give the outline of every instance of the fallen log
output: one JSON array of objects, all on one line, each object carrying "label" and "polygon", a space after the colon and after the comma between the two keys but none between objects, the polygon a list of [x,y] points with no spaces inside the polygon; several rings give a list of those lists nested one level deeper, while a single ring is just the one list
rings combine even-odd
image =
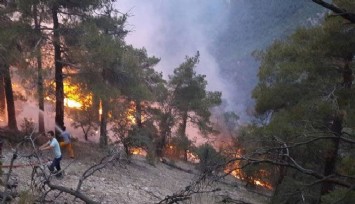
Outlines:
[{"label": "fallen log", "polygon": [[191,170],[187,170],[180,167],[171,162],[170,162],[165,159],[163,157],[161,161],[162,163],[174,168],[179,170],[182,171],[189,173],[193,173],[193,171]]}]

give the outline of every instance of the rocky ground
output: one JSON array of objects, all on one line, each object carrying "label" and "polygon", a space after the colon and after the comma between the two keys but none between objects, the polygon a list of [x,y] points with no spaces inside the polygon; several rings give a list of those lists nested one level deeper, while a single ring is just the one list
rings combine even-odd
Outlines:
[{"label": "rocky ground", "polygon": [[[186,163],[175,161],[174,165],[180,168],[180,169],[158,162],[154,165],[149,164],[142,156],[133,156],[129,162],[125,159],[117,160],[103,169],[96,172],[85,180],[81,188],[81,192],[93,200],[102,203],[120,203],[135,204],[158,203],[169,195],[171,196],[192,187],[192,190],[200,191],[192,194],[191,199],[187,200],[181,203],[251,203],[256,204],[267,203],[267,197],[257,193],[249,191],[232,177],[227,177],[218,182],[205,181],[197,185],[191,185],[199,178],[199,174],[195,169],[194,165]],[[98,148],[96,144],[82,143],[76,142],[74,146],[77,157],[73,160],[64,155],[62,162],[62,168],[65,168],[65,174],[63,178],[51,178],[51,183],[60,186],[64,186],[71,189],[76,189],[79,181],[85,171],[93,165],[98,163],[102,157],[107,154]],[[11,182],[16,183],[17,185],[16,191],[21,194],[21,198],[17,198],[13,203],[32,203],[37,191],[33,190],[31,186],[31,180],[32,166],[22,166],[30,162],[25,156],[24,150],[20,149],[19,155],[14,164],[18,168],[14,168],[11,174]],[[84,203],[84,202],[70,195],[63,193],[57,196],[57,192],[53,192],[49,197],[52,203]],[[10,145],[4,144],[3,156],[2,162],[4,166],[3,171],[3,181],[5,180],[9,168],[6,166],[10,163],[14,150]],[[50,152],[42,154],[43,158],[51,158]]]}]

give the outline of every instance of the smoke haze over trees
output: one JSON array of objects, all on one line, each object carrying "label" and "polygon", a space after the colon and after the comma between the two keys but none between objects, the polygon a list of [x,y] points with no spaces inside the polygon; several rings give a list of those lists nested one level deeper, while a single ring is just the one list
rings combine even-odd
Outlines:
[{"label": "smoke haze over trees", "polygon": [[308,0],[295,1],[291,0],[275,0],[271,1],[255,0],[251,1],[245,0],[230,1],[226,0],[218,1],[193,0],[169,1],[154,0],[148,2],[136,0],[124,0],[117,3],[117,7],[123,12],[129,11],[132,15],[128,20],[128,27],[132,32],[127,36],[127,41],[137,46],[143,46],[154,55],[162,58],[156,69],[163,71],[165,76],[172,72],[186,55],[191,55],[198,49],[201,54],[200,62],[197,68],[198,73],[207,74],[208,88],[224,92],[222,97],[227,104],[228,109],[240,115],[242,121],[249,120],[250,116],[246,113],[252,109],[253,103],[251,92],[257,81],[257,75],[258,64],[251,55],[254,50],[263,49],[274,40],[280,37],[285,37],[297,27],[303,25],[310,25],[316,22],[320,14],[325,10]]},{"label": "smoke haze over trees", "polygon": [[[7,128],[0,128],[0,136],[14,142],[29,142],[40,163],[41,159],[36,150],[35,140],[47,130],[56,129],[57,137],[65,125],[80,129],[86,142],[77,144],[85,146],[92,135],[96,136],[99,151],[108,154],[110,163],[122,158],[130,160],[134,153],[144,155],[147,163],[153,166],[162,163],[180,170],[185,170],[175,165],[174,161],[182,160],[196,166],[200,171],[197,179],[177,194],[153,196],[162,203],[172,203],[190,199],[192,194],[205,192],[199,188],[201,184],[209,186],[210,182],[218,182],[226,176],[231,175],[247,186],[259,186],[269,194],[272,203],[353,203],[355,199],[354,189],[355,101],[353,84],[354,78],[355,34],[355,4],[348,0],[334,0],[331,4],[321,0],[298,1],[284,0],[262,1],[165,0],[137,1],[86,0],[36,1],[19,0],[15,1],[0,1],[0,90],[0,95],[7,99],[1,101],[0,106],[7,109]],[[75,192],[65,187],[56,188],[46,179],[42,184],[85,200],[95,202],[80,192],[81,182]],[[34,103],[37,119],[16,116]],[[11,164],[16,160],[17,151],[23,148],[16,148]],[[49,119],[42,117],[44,113],[53,114]],[[99,164],[97,171],[106,166]],[[88,172],[87,178],[97,170]],[[5,198],[9,192],[5,187]],[[52,127],[46,124],[52,120]]]}]

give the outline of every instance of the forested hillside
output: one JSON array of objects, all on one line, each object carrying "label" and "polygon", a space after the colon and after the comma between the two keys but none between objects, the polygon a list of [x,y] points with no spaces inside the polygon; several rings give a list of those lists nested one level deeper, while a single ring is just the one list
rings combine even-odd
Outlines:
[{"label": "forested hillside", "polygon": [[[302,1],[280,0],[268,1],[260,0],[224,1],[229,9],[226,28],[207,36],[202,33],[219,26],[197,27],[201,19],[215,5],[212,0],[205,11],[179,22],[193,27],[184,36],[202,40],[197,44],[205,49],[186,56],[166,79],[156,69],[162,58],[150,54],[144,47],[137,47],[127,42],[127,19],[131,16],[116,9],[116,2],[111,0],[9,1],[0,1],[0,125],[0,154],[5,153],[0,162],[0,171],[4,176],[0,182],[0,199],[4,202],[21,200],[36,203],[62,203],[67,201],[91,203],[133,202],[138,203],[198,203],[207,198],[208,202],[232,203],[269,202],[274,204],[323,203],[355,203],[355,99],[353,70],[355,66],[355,2],[348,0],[334,0],[334,5],[322,0]],[[221,91],[209,90],[207,76],[197,71],[203,52],[213,65],[215,61],[203,44],[218,34],[219,38],[212,47],[220,65],[223,76],[232,91],[234,99],[228,106],[239,111],[251,108],[253,120],[239,122],[245,115],[225,110]],[[12,168],[29,168],[19,182],[9,177],[17,177]],[[243,199],[243,195],[253,196],[253,192],[262,195],[262,199]],[[187,27],[179,27],[171,40],[175,40]],[[174,18],[177,22],[185,9],[181,8]],[[75,135],[67,132],[66,126],[78,131]],[[131,200],[131,191],[143,196]],[[185,47],[187,38],[180,38],[180,46]],[[198,137],[207,141],[199,146],[196,142]],[[19,113],[27,112],[29,117],[19,117]],[[74,168],[65,175],[64,169]],[[107,196],[105,201],[97,195]],[[218,117],[212,114],[219,109]],[[171,23],[165,30],[177,24]],[[62,158],[65,168],[60,166]],[[128,185],[131,190],[121,188]],[[54,155],[50,160],[47,153]],[[83,141],[78,142],[78,134]],[[77,154],[72,154],[72,146]]]},{"label": "forested hillside", "polygon": [[252,175],[265,175],[265,169],[269,177],[275,185],[275,190],[271,203],[355,203],[354,184],[354,146],[355,142],[354,125],[354,97],[353,76],[355,49],[355,40],[354,36],[355,28],[355,4],[351,1],[336,0],[333,5],[323,1],[314,0],[314,2],[329,9],[333,12],[325,16],[324,21],[311,27],[298,28],[287,37],[278,39],[265,49],[254,54],[261,63],[258,72],[258,82],[252,93],[256,103],[255,108],[255,115],[260,121],[250,124],[242,130],[236,140],[241,145],[245,152],[241,159],[245,165],[251,164],[244,170]]},{"label": "forested hillside", "polygon": [[230,1],[228,8],[227,26],[225,30],[220,34],[212,48],[219,64],[221,73],[232,84],[229,86],[234,86],[237,98],[234,99],[235,104],[243,107],[244,111],[252,107],[251,92],[257,81],[257,76],[258,64],[252,56],[252,52],[256,50],[264,49],[277,39],[284,38],[298,27],[303,26],[309,26],[319,22],[325,10],[311,1],[305,0],[296,1],[292,0],[275,0],[271,1],[255,0],[252,1],[244,0]]}]

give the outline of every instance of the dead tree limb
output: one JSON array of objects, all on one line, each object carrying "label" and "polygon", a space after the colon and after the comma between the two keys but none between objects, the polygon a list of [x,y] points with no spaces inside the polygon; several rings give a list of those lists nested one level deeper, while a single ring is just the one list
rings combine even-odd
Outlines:
[{"label": "dead tree limb", "polygon": [[171,162],[170,162],[163,158],[161,162],[164,164],[177,169],[181,171],[183,171],[187,173],[193,173],[192,170],[187,170],[180,167],[176,165]]},{"label": "dead tree limb", "polygon": [[52,190],[56,190],[62,192],[67,193],[74,196],[74,197],[78,198],[88,204],[98,204],[99,202],[94,201],[90,198],[84,194],[79,191],[74,190],[63,186],[55,185],[49,182],[45,184]]},{"label": "dead tree limb", "polygon": [[101,159],[100,163],[94,165],[87,169],[83,174],[79,180],[76,190],[77,191],[79,191],[83,183],[83,181],[92,175],[96,172],[104,168],[110,163],[114,161],[119,159],[120,157],[120,155],[116,153],[117,154],[110,155]]},{"label": "dead tree limb", "polygon": [[326,2],[322,0],[311,0],[315,3],[322,6],[323,7],[328,9],[332,11],[343,18],[350,21],[351,23],[355,23],[355,13],[353,13],[349,12],[345,9],[340,8],[332,4]]},{"label": "dead tree limb", "polygon": [[49,178],[44,181],[44,184],[50,188],[49,192],[50,191],[56,190],[57,191],[66,193],[71,195],[83,201],[88,204],[96,204],[100,202],[98,202],[93,200],[88,196],[84,194],[80,191],[82,185],[84,181],[98,171],[105,168],[106,166],[114,161],[119,159],[119,154],[114,154],[103,158],[100,162],[100,163],[94,165],[88,168],[83,174],[79,180],[77,187],[74,191],[73,189],[63,186],[55,185],[50,182]]},{"label": "dead tree limb", "polygon": [[202,190],[205,188],[210,185],[209,184],[207,180],[208,179],[206,174],[201,174],[200,177],[187,186],[182,190],[172,195],[168,195],[163,199],[159,202],[156,204],[172,204],[177,203],[180,201],[188,200],[192,198],[192,195],[197,194],[213,193],[221,190],[220,188],[216,188],[211,190]]},{"label": "dead tree limb", "polygon": [[[58,191],[59,195],[58,196],[63,193],[66,193],[71,195],[89,204],[96,204],[99,202],[94,201],[89,197],[81,192],[80,188],[84,180],[95,173],[97,171],[106,167],[108,163],[112,162],[118,156],[114,155],[110,155],[112,156],[108,158],[110,159],[103,158],[100,163],[93,166],[86,170],[83,175],[80,179],[76,190],[63,186],[52,184],[50,180],[52,175],[47,175],[44,168],[38,168],[38,166],[35,166],[33,170],[32,177],[34,176],[34,172],[37,172],[38,170],[42,171],[41,175],[43,176],[43,180],[41,180],[42,184],[42,189],[45,189],[45,186],[49,187],[49,190],[46,191],[42,197],[43,201],[47,197],[49,192],[54,191]],[[37,149],[34,143],[34,139],[30,136],[29,138],[31,142],[34,152],[35,157],[38,159],[40,166],[45,166]],[[71,163],[66,167],[67,168]]]}]

